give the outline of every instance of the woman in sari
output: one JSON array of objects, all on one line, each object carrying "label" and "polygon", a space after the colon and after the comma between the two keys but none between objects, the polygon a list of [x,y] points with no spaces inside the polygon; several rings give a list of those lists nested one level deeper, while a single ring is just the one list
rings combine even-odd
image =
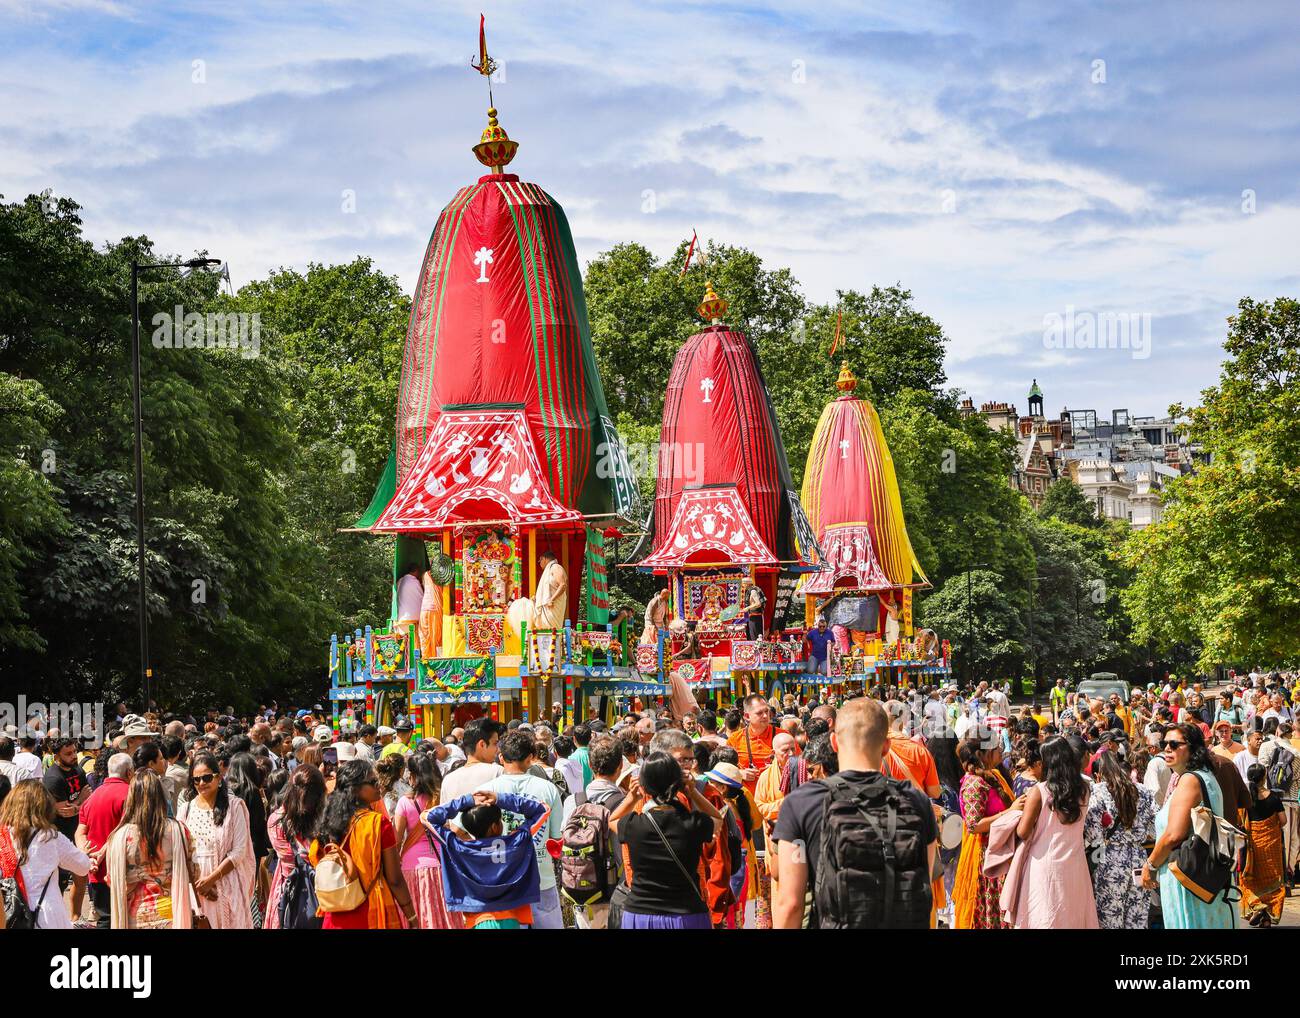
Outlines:
[{"label": "woman in sari", "polygon": [[194,886],[201,914],[213,929],[253,929],[253,918],[251,906],[256,869],[247,808],[242,800],[230,793],[221,777],[217,758],[209,753],[200,751],[191,762],[187,790],[182,794],[177,817],[188,829],[193,841],[193,855],[199,874]]},{"label": "woman in sari", "polygon": [[145,769],[134,772],[119,824],[109,839],[106,852],[107,876],[111,894],[111,928],[116,929],[191,929],[191,884],[198,871],[193,866],[188,832],[182,823],[168,817],[168,801],[160,777],[152,770]]},{"label": "woman in sari", "polygon": [[[343,763],[337,771],[335,789],[329,794],[309,859],[313,866],[317,865],[331,844],[346,850],[356,866],[363,888],[369,889],[366,901],[351,911],[324,913],[322,929],[402,929],[404,916],[408,927],[418,927],[418,921],[402,871],[395,832],[391,821],[375,807],[381,796],[375,769],[368,761],[356,759]],[[401,760],[400,756],[392,753],[391,758]]]},{"label": "woman in sari", "polygon": [[1020,804],[1000,769],[1003,754],[999,739],[989,738],[986,749],[979,739],[964,740],[959,746],[958,757],[965,772],[960,783],[961,807],[965,828],[953,892],[954,908],[954,928],[959,929],[1005,929],[1001,913],[1000,900],[1003,878],[985,876],[982,863],[988,843],[988,832],[997,815]]},{"label": "woman in sari", "polygon": [[1284,874],[1283,798],[1267,787],[1267,769],[1258,763],[1247,768],[1247,779],[1251,793],[1251,803],[1245,811],[1247,842],[1246,861],[1241,873],[1241,916],[1253,927],[1266,928],[1280,922],[1286,898]]},{"label": "woman in sari", "polygon": [[441,858],[437,844],[421,821],[421,815],[440,803],[441,776],[434,755],[426,752],[415,752],[406,758],[407,778],[412,790],[398,800],[393,819],[396,843],[402,847],[399,853],[403,875],[412,898],[421,929],[460,929],[464,927],[463,912],[449,912],[444,896]]}]

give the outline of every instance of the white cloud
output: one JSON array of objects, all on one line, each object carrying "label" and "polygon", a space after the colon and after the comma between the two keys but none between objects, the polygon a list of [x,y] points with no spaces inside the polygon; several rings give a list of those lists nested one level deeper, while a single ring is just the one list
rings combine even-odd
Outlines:
[{"label": "white cloud", "polygon": [[[569,213],[582,262],[620,241],[638,240],[665,256],[690,233],[754,248],[770,265],[789,265],[813,299],[831,300],[836,289],[902,282],[953,337],[949,373],[979,400],[1013,398],[1033,372],[1050,394],[1097,384],[1135,407],[1189,398],[1215,378],[1222,321],[1240,295],[1275,297],[1300,221],[1300,201],[1275,166],[1295,165],[1295,123],[1243,76],[1170,113],[1167,131],[1150,114],[1200,81],[1204,42],[1171,7],[1109,25],[1083,13],[1043,15],[1030,7],[976,9],[834,3],[816,10],[700,3],[626,6],[562,3],[489,12],[489,44],[506,62],[507,81],[495,90],[503,124],[522,145],[516,168],[551,191]],[[420,3],[280,5],[258,11],[192,11],[154,3],[18,4],[1,0],[0,179],[9,198],[50,187],[83,203],[88,234],[98,240],[146,232],[165,250],[209,249],[229,259],[237,283],[275,268],[369,256],[411,286],[438,209],[479,170],[469,151],[484,123],[485,83],[464,67],[476,44],[477,5]],[[1170,339],[1141,364],[1059,358],[1041,347],[1042,316],[1065,306],[1153,312]],[[1232,111],[1256,108],[1268,130],[1258,166],[1238,151]],[[1297,76],[1239,23],[1211,18],[1222,42],[1259,51],[1270,75]],[[1108,58],[1108,84],[1086,84],[1091,56]],[[1240,190],[1259,187],[1259,214],[1241,215]],[[342,189],[356,191],[356,215],[340,212]],[[656,214],[640,211],[645,189],[656,191]],[[1187,120],[1204,113],[1204,130],[1188,131]]]}]

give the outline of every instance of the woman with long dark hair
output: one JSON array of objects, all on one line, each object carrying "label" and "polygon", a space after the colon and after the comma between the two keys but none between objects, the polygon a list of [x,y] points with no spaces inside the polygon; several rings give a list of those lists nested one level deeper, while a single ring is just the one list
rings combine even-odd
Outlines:
[{"label": "woman with long dark hair", "polygon": [[1145,929],[1149,923],[1150,892],[1133,881],[1134,870],[1140,870],[1146,858],[1146,846],[1154,837],[1155,807],[1152,792],[1134,781],[1128,765],[1116,752],[1099,753],[1094,763],[1094,782],[1085,822],[1085,843],[1095,862],[1093,881],[1099,926],[1103,929]]},{"label": "woman with long dark hair", "polygon": [[233,755],[228,763],[225,779],[230,793],[240,799],[248,810],[250,835],[254,857],[256,878],[254,891],[250,903],[254,928],[263,928],[264,910],[269,880],[263,865],[271,850],[266,823],[266,807],[262,789],[264,774],[255,757],[249,752],[240,752]]},{"label": "woman with long dark hair", "polygon": [[441,777],[434,754],[430,752],[415,752],[406,757],[406,780],[412,789],[397,801],[393,819],[396,842],[401,846],[399,853],[403,875],[412,898],[421,929],[463,928],[463,913],[448,911],[444,895],[441,859],[437,844],[421,820],[421,816],[440,801]]},{"label": "woman with long dark hair", "polygon": [[1002,910],[1016,929],[1098,929],[1096,906],[1084,848],[1084,817],[1090,796],[1090,786],[1081,773],[1080,763],[1068,739],[1059,736],[1047,739],[1041,746],[1042,780],[1028,789],[1016,833],[1020,840],[1001,895]]},{"label": "woman with long dark hair", "polygon": [[1236,927],[1236,915],[1226,897],[1227,888],[1207,903],[1183,886],[1169,865],[1184,840],[1192,834],[1191,811],[1205,803],[1221,821],[1224,815],[1223,793],[1211,767],[1208,750],[1199,726],[1188,723],[1178,723],[1167,726],[1161,745],[1163,760],[1179,778],[1156,816],[1156,843],[1143,868],[1143,886],[1150,890],[1159,889],[1165,929],[1232,929]]},{"label": "woman with long dark hair", "polygon": [[[960,819],[961,809],[961,795],[960,791],[963,769],[957,757],[958,742],[950,727],[943,730],[944,734],[929,737],[926,741],[926,748],[933,758],[940,785],[939,802],[946,818],[955,814]],[[937,915],[949,928],[953,927],[955,906],[953,900],[953,894],[960,857],[960,845],[951,849],[940,847],[938,854],[943,867],[944,908],[938,910]]]},{"label": "woman with long dark hair", "polygon": [[[632,880],[622,920],[623,929],[712,929],[711,917],[700,877],[700,860],[703,849],[713,839],[722,825],[722,814],[702,795],[695,781],[687,780],[678,761],[669,752],[651,752],[633,781],[628,801],[619,807],[630,811],[616,821],[619,838],[629,855]],[[677,796],[685,793],[690,803],[690,810],[681,804]]]},{"label": "woman with long dark hair", "polygon": [[1267,928],[1280,922],[1287,894],[1284,866],[1285,858],[1282,815],[1284,808],[1281,795],[1268,788],[1266,767],[1254,763],[1247,770],[1246,778],[1250,789],[1251,800],[1244,812],[1247,838],[1246,862],[1241,872],[1241,915],[1252,927]]},{"label": "woman with long dark hair", "polygon": [[265,778],[263,785],[263,792],[268,813],[272,813],[283,806],[286,795],[288,794],[292,772],[287,768],[282,767],[271,771]]},{"label": "woman with long dark hair", "polygon": [[192,924],[190,887],[197,872],[193,868],[188,832],[182,823],[168,816],[168,798],[161,779],[153,770],[144,769],[134,772],[119,824],[107,843],[107,873],[111,894],[111,927],[117,929],[190,929]]},{"label": "woman with long dark hair", "polygon": [[1005,927],[1000,905],[1003,877],[984,874],[983,857],[988,844],[988,832],[997,815],[1020,804],[1001,769],[1002,751],[1000,739],[991,736],[986,743],[977,738],[963,740],[958,747],[958,757],[964,772],[961,782],[961,810],[965,826],[953,891],[955,929],[1000,929]]},{"label": "woman with long dark hair", "polygon": [[247,806],[239,797],[232,795],[221,776],[217,757],[205,750],[194,755],[189,768],[186,792],[182,793],[177,818],[188,828],[193,840],[193,855],[199,874],[194,886],[200,911],[212,929],[249,929],[253,927],[251,904],[255,877],[255,867]]},{"label": "woman with long dark hair", "polygon": [[369,761],[354,759],[339,766],[335,776],[335,786],[328,796],[310,856],[313,865],[317,865],[331,844],[344,849],[356,865],[363,888],[369,889],[366,901],[351,911],[325,913],[322,929],[402,929],[404,916],[408,927],[417,927],[418,921],[402,871],[395,832],[391,821],[374,807],[381,797],[376,769]]},{"label": "woman with long dark hair", "polygon": [[1042,780],[1043,774],[1041,751],[1041,745],[1036,736],[1020,736],[1014,745],[1012,754],[1015,773],[1012,784],[1013,792],[1018,796],[1022,795]]},{"label": "woman with long dark hair", "polygon": [[293,873],[296,865],[295,857],[305,862],[308,858],[311,844],[323,813],[327,793],[324,776],[312,765],[299,765],[290,776],[282,804],[273,810],[266,824],[268,840],[275,855],[276,865],[267,899],[266,915],[263,929],[281,929],[280,906],[285,882]]}]

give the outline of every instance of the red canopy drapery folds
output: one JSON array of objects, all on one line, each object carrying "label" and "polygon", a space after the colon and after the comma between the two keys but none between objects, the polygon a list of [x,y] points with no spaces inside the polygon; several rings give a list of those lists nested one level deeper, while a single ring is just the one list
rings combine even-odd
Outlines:
[{"label": "red canopy drapery folds", "polygon": [[[815,543],[791,481],[777,423],[752,345],[743,333],[715,324],[690,337],[677,353],[668,381],[662,429],[658,476],[649,538],[638,555],[642,568],[675,567],[694,557],[691,546],[708,544],[705,532],[687,517],[691,511],[707,512],[710,499],[734,515],[727,538],[715,547],[718,561],[774,567],[782,563],[811,565],[816,559]],[[731,545],[730,539],[743,530],[752,533],[754,539]]]},{"label": "red canopy drapery folds", "polygon": [[[567,221],[560,206],[540,188],[511,174],[493,173],[460,190],[440,216],[428,246],[413,301],[404,354],[396,417],[398,497],[372,529],[406,531],[396,521],[410,518],[416,491],[424,491],[426,507],[438,487],[421,452],[446,413],[519,410],[538,461],[539,500],[585,515],[635,516],[635,491],[620,442],[608,414],[592,348],[582,283]],[[503,506],[523,507],[508,497]],[[411,497],[399,507],[404,490]]]}]

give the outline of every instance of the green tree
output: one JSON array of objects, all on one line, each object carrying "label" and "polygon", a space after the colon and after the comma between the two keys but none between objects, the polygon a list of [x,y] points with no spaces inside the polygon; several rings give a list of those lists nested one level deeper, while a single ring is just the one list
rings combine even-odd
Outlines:
[{"label": "green tree", "polygon": [[945,636],[953,646],[959,670],[965,670],[971,681],[1005,677],[1017,669],[1025,649],[1025,617],[1020,607],[1007,593],[1005,580],[999,573],[977,569],[951,578],[942,589],[925,599],[917,610],[919,623]]},{"label": "green tree", "polygon": [[1094,506],[1090,503],[1077,483],[1069,477],[1063,477],[1050,485],[1038,510],[1041,516],[1080,526],[1096,528],[1101,525]]},{"label": "green tree", "polygon": [[1054,519],[1040,519],[1026,507],[1024,524],[1034,551],[1035,571],[1032,579],[1027,650],[1032,674],[1039,689],[1059,677],[1079,678],[1084,666],[1109,655],[1114,646],[1107,641],[1105,609],[1111,565],[1104,546],[1089,540],[1093,531]]},{"label": "green tree", "polygon": [[[249,357],[234,349],[192,345],[165,327],[177,306],[202,315],[221,306],[215,277],[164,270],[147,275],[141,286],[143,408],[151,652],[158,696],[176,704],[197,697],[247,701],[269,687],[283,686],[285,675],[305,653],[303,615],[310,616],[310,594],[296,588],[288,572],[293,550],[281,533],[284,485],[274,471],[292,449],[279,374],[273,356]],[[37,382],[60,411],[46,429],[55,469],[47,476],[65,524],[40,529],[18,581],[19,596],[42,643],[2,657],[0,676],[7,685],[65,699],[125,695],[139,702],[135,560],[129,283],[131,261],[165,261],[145,238],[129,238],[98,251],[81,237],[79,209],[72,201],[33,198],[0,206],[0,287],[7,297],[0,305],[0,371]]]},{"label": "green tree", "polygon": [[1135,639],[1167,650],[1180,643],[1200,648],[1197,664],[1203,669],[1226,663],[1283,667],[1300,661],[1294,634],[1300,626],[1300,402],[1300,302],[1288,297],[1260,303],[1245,297],[1230,320],[1219,384],[1203,391],[1201,405],[1188,411],[1174,405],[1170,413],[1188,416],[1188,441],[1210,461],[1195,473],[1172,481],[1166,488],[1162,521],[1130,536],[1122,557],[1135,573],[1134,583],[1121,596],[1135,623]]},{"label": "green tree", "polygon": [[57,459],[48,442],[49,428],[57,421],[61,409],[45,395],[39,383],[0,372],[0,448],[14,454],[0,456],[0,651],[13,650],[42,651],[47,643],[37,630],[28,625],[27,593],[19,582],[20,571],[37,560],[41,535],[62,533],[68,524],[47,475],[57,468]]},{"label": "green tree", "polygon": [[[294,554],[294,576],[303,590],[311,590],[318,607],[319,637],[385,623],[391,593],[393,539],[340,531],[358,518],[369,503],[392,448],[396,402],[410,302],[397,280],[376,270],[369,259],[359,258],[343,266],[310,265],[305,274],[283,269],[241,288],[230,306],[259,316],[264,330],[273,336],[285,397],[288,426],[299,439],[282,467],[286,504],[285,528]],[[314,665],[324,665],[324,650]]]}]

